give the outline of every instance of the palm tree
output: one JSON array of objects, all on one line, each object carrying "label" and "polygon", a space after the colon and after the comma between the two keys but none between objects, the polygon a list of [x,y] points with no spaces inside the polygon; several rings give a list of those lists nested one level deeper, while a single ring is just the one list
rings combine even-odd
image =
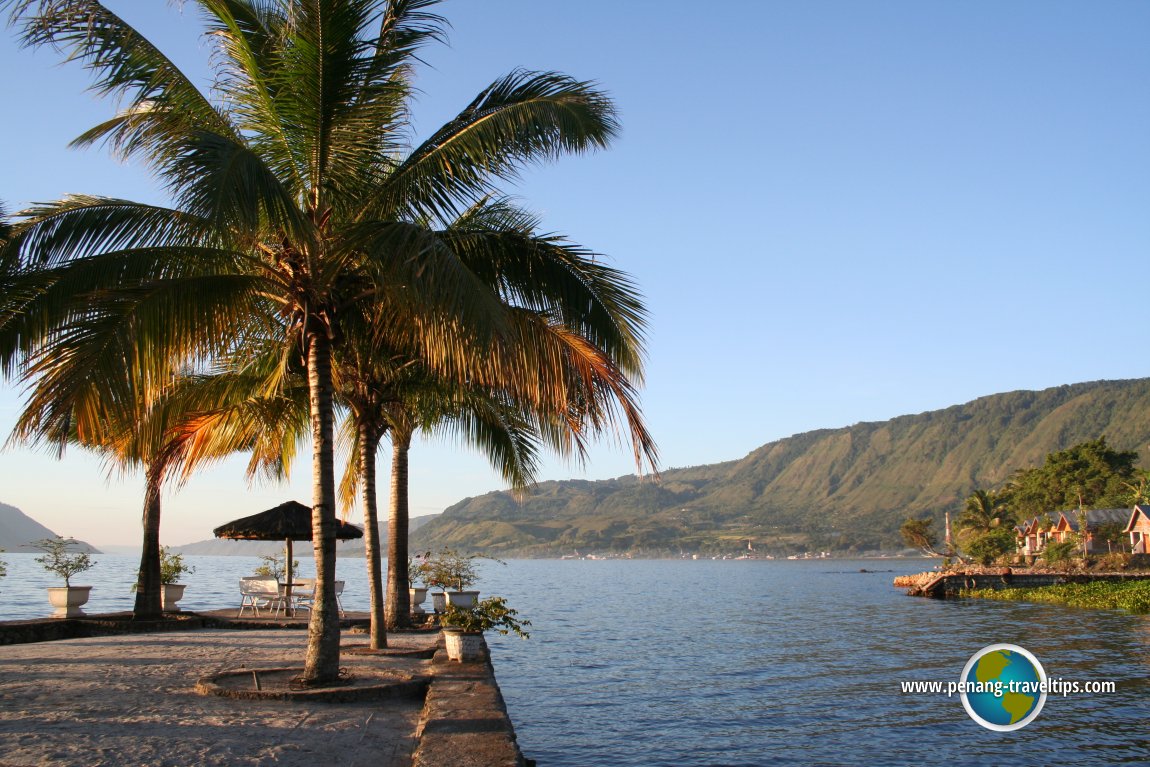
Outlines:
[{"label": "palm tree", "polygon": [[[433,430],[449,423],[465,434],[469,441],[489,455],[508,481],[519,487],[533,477],[535,452],[534,432],[514,408],[480,392],[422,375],[415,366],[398,366],[390,378],[380,377],[368,383],[365,376],[357,376],[354,394],[348,396],[350,429],[354,430],[354,446],[342,486],[346,503],[359,490],[365,523],[365,546],[371,592],[371,648],[386,647],[385,630],[408,626],[407,525],[407,457],[412,436],[418,429]],[[388,525],[388,577],[384,583],[378,534],[375,458],[380,442],[385,434],[392,443],[390,510]]]},{"label": "palm tree", "polygon": [[1011,514],[1000,496],[992,491],[977,490],[965,500],[964,509],[957,522],[961,538],[970,539],[984,534],[1013,521]]},{"label": "palm tree", "polygon": [[[133,363],[136,343],[132,338],[115,338],[115,356],[122,362],[118,368],[88,367],[84,339],[73,345],[65,334],[46,346],[24,374],[34,385],[12,434],[13,440],[54,445],[61,455],[70,443],[104,454],[110,469],[143,469],[145,480],[142,521],[143,539],[133,615],[137,619],[154,619],[162,616],[160,561],[161,494],[165,481],[175,475],[182,484],[196,468],[242,449],[254,452],[253,465],[270,462],[273,450],[282,464],[286,454],[279,444],[270,443],[277,431],[267,428],[269,419],[276,426],[299,420],[298,414],[292,419],[289,400],[255,402],[251,394],[257,381],[244,381],[238,376],[177,376],[174,371],[169,386],[147,392],[136,374],[140,367]],[[237,419],[245,423],[242,431],[226,428]]]},{"label": "palm tree", "polygon": [[[392,441],[392,461],[386,617],[388,629],[408,622],[408,454],[415,431],[453,430],[486,453],[512,486],[522,488],[533,480],[538,439],[562,454],[582,453],[585,440],[609,427],[630,430],[639,469],[656,463],[656,450],[639,412],[628,377],[641,378],[643,312],[640,300],[625,275],[597,262],[596,256],[555,235],[540,235],[538,219],[504,200],[494,199],[473,206],[438,235],[444,246],[456,250],[461,261],[505,301],[511,333],[473,352],[479,355],[479,372],[463,386],[446,380],[419,364],[412,349],[405,354],[386,344],[397,337],[418,338],[418,327],[395,333],[404,318],[372,316],[357,323],[345,319],[345,331],[359,342],[347,344],[340,355],[343,399],[347,401],[357,440],[357,474],[350,469],[345,482],[345,499],[358,483],[362,489],[370,576],[375,596],[379,591],[378,547],[374,541],[375,499],[374,452],[384,434]],[[381,607],[373,598],[373,627]],[[614,404],[621,408],[624,423],[617,422]]]},{"label": "palm tree", "polygon": [[37,370],[39,377],[36,388],[17,422],[11,439],[31,443],[44,442],[54,444],[61,456],[67,444],[77,444],[104,455],[110,468],[125,471],[141,467],[146,475],[142,519],[143,537],[133,616],[137,619],[159,619],[162,615],[159,538],[161,510],[161,490],[167,474],[183,457],[183,440],[175,424],[161,425],[157,428],[148,424],[164,420],[168,410],[158,403],[142,403],[132,413],[101,399],[99,385],[91,385],[69,405],[53,399],[53,384],[58,372]]},{"label": "palm tree", "polygon": [[[422,142],[414,142],[409,120],[413,70],[421,46],[444,39],[445,20],[429,11],[437,0],[197,0],[218,51],[211,99],[152,44],[96,0],[14,0],[7,3],[27,45],[52,45],[93,72],[95,91],[120,98],[122,110],[78,137],[76,144],[107,143],[119,157],[142,160],[166,183],[174,208],[100,197],[74,196],[26,211],[7,250],[17,252],[22,282],[0,309],[0,351],[6,372],[39,350],[48,336],[80,329],[96,349],[118,319],[141,327],[141,381],[156,382],[177,362],[194,369],[285,321],[284,354],[299,353],[308,377],[313,453],[313,511],[317,584],[303,678],[316,684],[338,677],[339,630],[334,588],[335,478],[332,352],[342,341],[341,316],[358,302],[373,302],[387,286],[406,286],[402,311],[426,318],[421,363],[458,382],[477,376],[476,355],[458,354],[460,327],[482,345],[506,331],[500,299],[435,236],[435,222],[449,221],[528,163],[605,146],[617,130],[612,104],[595,86],[555,73],[513,72],[489,85],[453,119]],[[86,321],[94,300],[117,310],[99,328]]]}]

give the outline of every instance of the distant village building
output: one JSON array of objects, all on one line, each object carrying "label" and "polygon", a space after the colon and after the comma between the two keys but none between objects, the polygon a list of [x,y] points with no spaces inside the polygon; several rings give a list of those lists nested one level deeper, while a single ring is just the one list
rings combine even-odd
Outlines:
[{"label": "distant village building", "polygon": [[1106,553],[1110,550],[1106,539],[1099,531],[1104,527],[1119,528],[1124,525],[1123,534],[1130,533],[1132,545],[1136,535],[1131,531],[1141,509],[1143,545],[1150,535],[1150,507],[1135,506],[1133,513],[1126,509],[1097,509],[1084,511],[1070,510],[1036,516],[1015,527],[1017,551],[1025,556],[1035,556],[1041,553],[1049,543],[1058,543],[1080,539],[1080,515],[1085,515],[1085,549],[1087,553]]},{"label": "distant village building", "polygon": [[1130,514],[1123,533],[1130,536],[1131,549],[1133,553],[1144,554],[1150,552],[1150,506],[1136,505]]},{"label": "distant village building", "polygon": [[1015,527],[1018,551],[1025,556],[1035,556],[1041,552],[1045,545],[1044,527],[1042,518],[1035,517]]}]

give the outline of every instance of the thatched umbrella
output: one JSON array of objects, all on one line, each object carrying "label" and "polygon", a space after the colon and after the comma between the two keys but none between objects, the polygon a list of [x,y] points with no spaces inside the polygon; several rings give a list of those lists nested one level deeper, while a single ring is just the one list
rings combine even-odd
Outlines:
[{"label": "thatched umbrella", "polygon": [[[260,513],[232,521],[214,529],[214,537],[242,540],[284,540],[286,549],[286,599],[289,606],[291,601],[293,548],[293,541],[312,541],[312,508],[295,501],[288,501],[276,507]],[[363,531],[359,527],[336,519],[336,538],[340,540],[363,538]]]}]

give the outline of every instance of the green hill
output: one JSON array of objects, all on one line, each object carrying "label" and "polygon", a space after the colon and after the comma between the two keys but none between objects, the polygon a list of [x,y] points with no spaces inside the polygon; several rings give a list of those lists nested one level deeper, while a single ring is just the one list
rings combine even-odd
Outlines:
[{"label": "green hill", "polygon": [[664,471],[658,481],[630,476],[604,481],[542,482],[519,500],[506,491],[463,500],[412,535],[415,548],[455,547],[504,554],[548,556],[573,552],[727,553],[745,549],[749,539],[757,550],[780,554],[813,549],[855,551],[902,548],[897,529],[906,516],[957,511],[973,489],[997,486],[1016,469],[1040,464],[1047,453],[1104,435],[1115,449],[1140,451],[1142,466],[1150,465],[1150,379],[1083,383],[1038,391],[1020,391],[990,396],[946,409],[842,428],[807,432],[764,445],[738,461]]}]

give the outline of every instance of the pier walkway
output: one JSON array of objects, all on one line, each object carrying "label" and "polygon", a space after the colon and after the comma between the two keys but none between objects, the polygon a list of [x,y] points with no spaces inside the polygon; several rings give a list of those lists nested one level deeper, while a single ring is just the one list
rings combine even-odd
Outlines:
[{"label": "pier walkway", "polygon": [[[105,635],[0,645],[0,767],[22,767],[47,764],[76,767],[146,765],[180,767],[191,765],[280,765],[306,767],[327,763],[348,767],[407,767],[447,758],[439,763],[515,767],[524,763],[489,663],[458,664],[446,661],[442,649],[427,659],[439,644],[438,632],[388,634],[388,647],[424,651],[425,658],[365,655],[366,636],[344,630],[340,665],[365,673],[383,668],[431,677],[427,697],[351,703],[240,700],[195,693],[196,681],[213,674],[247,668],[302,667],[308,632],[278,628],[241,630],[213,628]],[[29,627],[0,624],[0,631]]]}]

